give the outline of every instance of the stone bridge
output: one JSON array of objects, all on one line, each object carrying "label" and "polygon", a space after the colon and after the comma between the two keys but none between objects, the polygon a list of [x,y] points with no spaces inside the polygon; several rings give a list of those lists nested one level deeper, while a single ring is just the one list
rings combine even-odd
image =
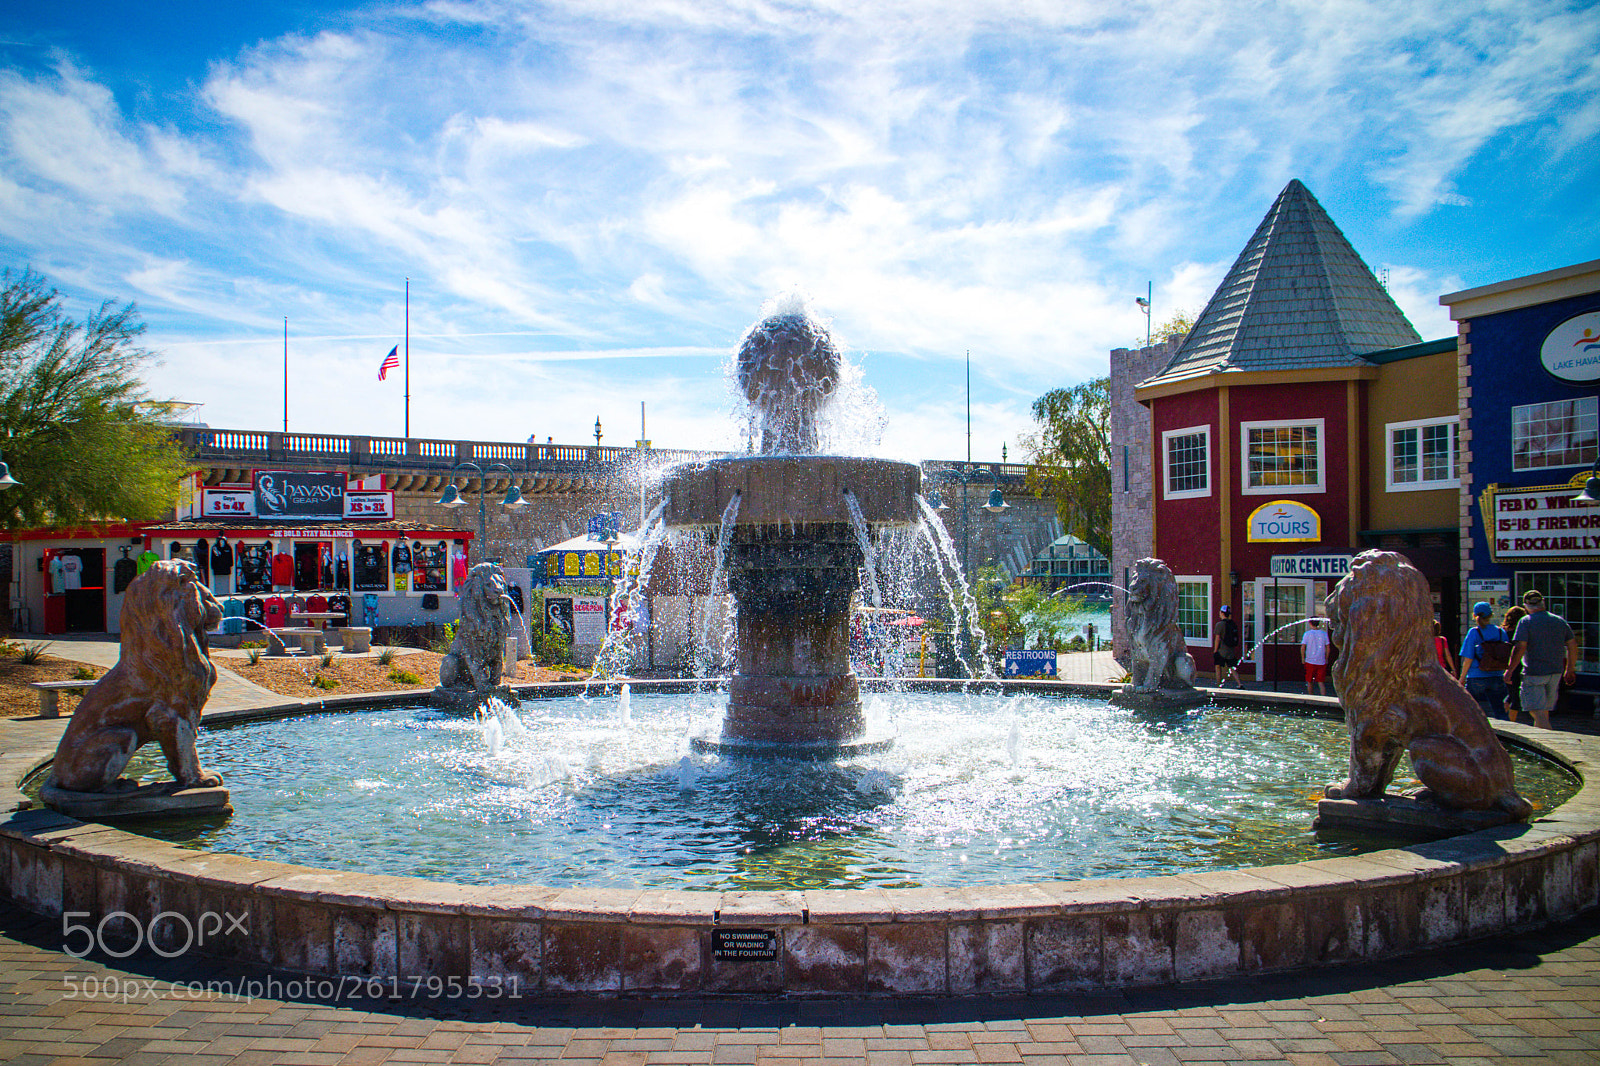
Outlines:
[{"label": "stone bridge", "polygon": [[[670,449],[346,435],[194,427],[181,429],[180,436],[207,486],[249,483],[253,469],[340,470],[357,479],[381,474],[395,494],[396,520],[443,528],[477,528],[475,509],[480,479],[467,470],[451,475],[457,464],[471,462],[484,469],[483,487],[487,514],[485,554],[519,566],[526,554],[583,532],[590,514],[621,510],[629,529],[659,500],[651,475],[678,462],[719,458],[724,452]],[[964,542],[973,569],[993,561],[1012,562],[1020,549],[1027,555],[1048,543],[1055,502],[1035,498],[1026,488],[1027,465],[931,460],[922,463],[925,489],[940,488],[947,508],[942,517],[960,554]],[[440,507],[436,501],[453,479],[469,505],[455,511]],[[497,504],[511,485],[518,487],[530,506],[510,513]],[[991,489],[999,487],[1010,507],[997,516],[983,509]],[[489,471],[491,463],[508,468]]]}]

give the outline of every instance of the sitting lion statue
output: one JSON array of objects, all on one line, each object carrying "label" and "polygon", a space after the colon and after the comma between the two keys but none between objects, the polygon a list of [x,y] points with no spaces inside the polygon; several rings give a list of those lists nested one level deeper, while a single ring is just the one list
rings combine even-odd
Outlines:
[{"label": "sitting lion statue", "polygon": [[1432,634],[1433,609],[1428,581],[1398,553],[1370,550],[1360,554],[1326,601],[1333,638],[1340,652],[1331,671],[1351,736],[1349,779],[1326,788],[1327,798],[1380,798],[1393,778],[1402,750],[1409,753],[1416,776],[1426,788],[1423,796],[1446,807],[1470,810],[1499,809],[1519,820],[1527,817],[1532,807],[1515,789],[1511,761],[1476,702],[1438,661]]},{"label": "sitting lion statue", "polygon": [[119,776],[136,750],[151,739],[159,742],[178,788],[220,786],[220,776],[202,770],[194,743],[202,709],[216,680],[216,671],[210,660],[206,633],[219,625],[222,607],[187,562],[159,561],[128,586],[120,612],[121,646],[119,662],[84,695],[61,739],[53,765],[54,783],[63,790],[101,794],[132,789],[137,783]]},{"label": "sitting lion statue", "polygon": [[509,632],[509,610],[512,603],[503,570],[498,563],[479,563],[471,569],[466,581],[458,591],[461,603],[461,616],[450,649],[440,664],[439,677],[441,688],[461,690],[470,688],[481,692],[494,689],[499,683],[504,671],[505,643]]},{"label": "sitting lion statue", "polygon": [[1133,692],[1150,693],[1161,690],[1186,692],[1194,690],[1195,662],[1186,650],[1185,639],[1177,624],[1178,597],[1177,584],[1171,571],[1161,559],[1145,558],[1135,563],[1135,575],[1128,590],[1126,615],[1131,655],[1131,688]]}]

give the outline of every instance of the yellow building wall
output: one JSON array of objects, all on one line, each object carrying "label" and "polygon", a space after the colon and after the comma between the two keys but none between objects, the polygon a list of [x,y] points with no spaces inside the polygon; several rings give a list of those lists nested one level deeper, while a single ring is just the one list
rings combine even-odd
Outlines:
[{"label": "yellow building wall", "polygon": [[1449,351],[1382,365],[1377,379],[1369,384],[1367,422],[1368,518],[1371,529],[1457,528],[1459,520],[1459,488],[1388,492],[1387,426],[1393,423],[1448,416],[1459,412],[1456,351]]}]

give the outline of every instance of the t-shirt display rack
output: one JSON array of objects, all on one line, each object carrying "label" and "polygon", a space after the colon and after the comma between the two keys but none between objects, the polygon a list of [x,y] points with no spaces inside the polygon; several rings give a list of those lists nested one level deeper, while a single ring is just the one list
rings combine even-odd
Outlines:
[{"label": "t-shirt display rack", "polygon": [[[424,605],[437,602],[437,593],[449,591],[451,573],[457,556],[464,560],[464,542],[457,539],[454,557],[448,540],[338,538],[330,550],[326,538],[309,529],[304,537],[238,537],[231,541],[219,530],[213,538],[198,536],[193,542],[174,538],[166,547],[167,558],[185,561],[200,571],[223,607],[222,633],[237,634],[261,628],[283,628],[297,610],[340,612],[343,617],[330,621],[335,626],[348,625],[352,601],[362,608],[358,622],[371,619],[372,593],[422,594]],[[296,588],[295,544],[321,544],[315,572],[319,580],[315,588]],[[154,545],[139,556],[140,573],[161,556]],[[457,584],[461,581],[460,566],[455,565]]]}]

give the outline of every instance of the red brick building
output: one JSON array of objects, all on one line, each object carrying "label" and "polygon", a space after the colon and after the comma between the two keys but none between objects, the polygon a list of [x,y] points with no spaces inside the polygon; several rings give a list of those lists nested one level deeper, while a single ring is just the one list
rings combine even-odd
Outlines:
[{"label": "red brick building", "polygon": [[[1133,397],[1149,411],[1154,555],[1165,560],[1180,581],[1180,623],[1202,670],[1209,670],[1216,608],[1229,603],[1242,628],[1247,649],[1278,627],[1313,615],[1354,554],[1372,545],[1398,548],[1438,568],[1424,541],[1454,517],[1455,491],[1435,492],[1438,517],[1417,524],[1373,523],[1375,491],[1405,493],[1406,436],[1397,460],[1370,430],[1373,403],[1393,365],[1433,359],[1441,387],[1411,397],[1416,418],[1455,416],[1453,341],[1426,345],[1304,184],[1289,182],[1168,365],[1136,387]],[[1257,677],[1299,684],[1299,626],[1290,626],[1251,663]],[[1402,472],[1399,486],[1385,482],[1385,464],[1395,460]],[[1444,591],[1455,574],[1430,574]]]}]

